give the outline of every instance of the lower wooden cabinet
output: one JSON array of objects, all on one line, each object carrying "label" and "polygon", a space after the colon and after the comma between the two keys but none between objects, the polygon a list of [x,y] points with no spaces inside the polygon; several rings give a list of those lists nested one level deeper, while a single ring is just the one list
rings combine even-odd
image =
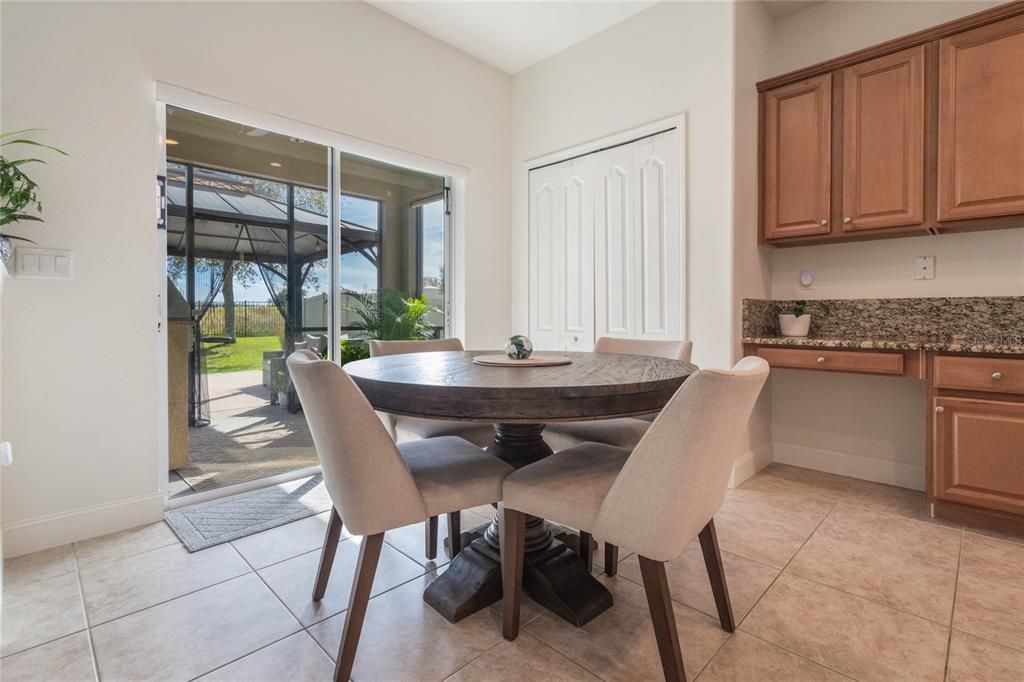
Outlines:
[{"label": "lower wooden cabinet", "polygon": [[1024,515],[1024,403],[970,398],[940,396],[933,398],[934,421],[932,463],[933,495],[936,499]]}]

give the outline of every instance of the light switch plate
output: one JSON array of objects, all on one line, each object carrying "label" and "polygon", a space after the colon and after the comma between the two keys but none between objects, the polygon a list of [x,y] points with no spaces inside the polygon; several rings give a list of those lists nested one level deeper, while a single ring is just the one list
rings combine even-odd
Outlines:
[{"label": "light switch plate", "polygon": [[66,250],[45,249],[34,247],[17,247],[15,256],[16,266],[15,276],[22,278],[73,279],[73,252]]},{"label": "light switch plate", "polygon": [[931,280],[935,279],[935,256],[925,256],[923,257],[917,257],[916,261],[915,276],[915,280]]}]

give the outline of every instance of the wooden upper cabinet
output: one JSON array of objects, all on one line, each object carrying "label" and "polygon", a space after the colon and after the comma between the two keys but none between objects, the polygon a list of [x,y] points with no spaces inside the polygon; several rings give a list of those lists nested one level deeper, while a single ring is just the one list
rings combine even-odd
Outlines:
[{"label": "wooden upper cabinet", "polygon": [[923,45],[851,66],[843,70],[843,119],[842,230],[846,232],[922,224],[924,219],[925,65],[925,49]]},{"label": "wooden upper cabinet", "polygon": [[1017,16],[942,39],[939,48],[938,213],[939,221],[1019,214],[1024,214],[1024,16]]},{"label": "wooden upper cabinet", "polygon": [[764,93],[763,235],[766,240],[788,237],[826,234],[830,233],[831,148],[831,74],[825,74]]}]

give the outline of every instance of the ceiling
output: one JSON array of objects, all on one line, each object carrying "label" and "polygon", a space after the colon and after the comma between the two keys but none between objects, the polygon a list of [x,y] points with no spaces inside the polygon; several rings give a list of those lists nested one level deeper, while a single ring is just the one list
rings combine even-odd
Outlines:
[{"label": "ceiling", "polygon": [[[457,0],[366,0],[377,8],[466,53],[509,74],[517,73],[656,4],[656,0]],[[815,0],[762,0],[772,17],[779,19],[819,2]]]},{"label": "ceiling", "polygon": [[657,3],[649,0],[561,1],[458,1],[366,0],[372,5],[452,46],[510,74],[514,74],[622,21]]}]

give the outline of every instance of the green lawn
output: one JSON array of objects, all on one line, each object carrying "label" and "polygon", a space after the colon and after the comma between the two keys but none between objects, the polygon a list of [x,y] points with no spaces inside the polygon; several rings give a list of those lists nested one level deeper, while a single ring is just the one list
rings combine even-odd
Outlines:
[{"label": "green lawn", "polygon": [[263,351],[281,350],[280,339],[276,336],[263,336],[259,337],[238,337],[235,344],[204,343],[203,347],[208,373],[222,373],[262,369]]}]

